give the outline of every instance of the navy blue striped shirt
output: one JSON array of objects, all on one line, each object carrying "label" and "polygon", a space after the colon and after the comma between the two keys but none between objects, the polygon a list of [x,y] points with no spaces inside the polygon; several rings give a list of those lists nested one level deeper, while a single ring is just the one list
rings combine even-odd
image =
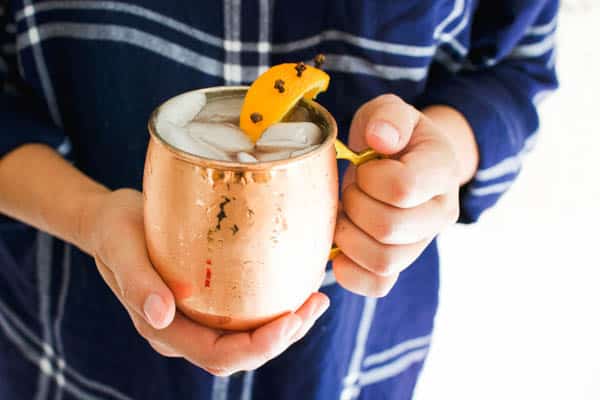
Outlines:
[{"label": "navy blue striped shirt", "polygon": [[[331,89],[318,98],[337,118],[343,140],[358,106],[378,95],[391,92],[420,107],[436,104],[448,104],[463,113],[475,131],[481,159],[475,178],[461,189],[461,222],[473,222],[507,190],[518,175],[525,154],[533,148],[539,123],[535,105],[557,85],[554,67],[557,0],[511,0],[488,2],[473,0],[307,0],[300,2],[286,0],[122,1],[58,1],[0,0],[0,157],[24,143],[43,143],[55,148],[88,175],[111,188],[130,187],[140,189],[147,140],[146,121],[152,109],[171,96],[194,88],[248,83],[271,64],[310,59],[317,53],[326,54]],[[183,361],[161,358],[136,334],[126,314],[95,271],[93,260],[76,248],[6,217],[0,216],[0,398],[180,399],[409,399],[427,353],[437,306],[438,262],[435,241],[401,277],[386,299],[366,299],[342,290],[329,273],[323,288],[333,301],[330,309],[305,339],[260,369],[227,378],[215,378]]]}]

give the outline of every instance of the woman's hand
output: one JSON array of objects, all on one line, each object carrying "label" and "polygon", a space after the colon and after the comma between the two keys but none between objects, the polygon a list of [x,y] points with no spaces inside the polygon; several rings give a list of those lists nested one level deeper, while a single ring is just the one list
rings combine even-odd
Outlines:
[{"label": "woman's hand", "polygon": [[199,325],[177,312],[173,295],[151,265],[146,249],[143,222],[143,204],[141,192],[125,189],[96,196],[90,201],[81,221],[81,235],[94,257],[100,274],[128,312],[139,334],[145,338],[156,351],[166,356],[183,358],[215,375],[229,375],[237,371],[255,369],[281,353],[297,340],[304,336],[329,305],[328,297],[320,293],[314,293],[297,312],[287,314],[270,323],[251,332],[237,333],[224,333]]},{"label": "woman's hand", "polygon": [[459,213],[459,186],[469,181],[475,172],[478,160],[477,149],[472,131],[463,116],[449,107],[437,106],[422,113],[393,95],[383,95],[365,104],[356,113],[350,131],[350,146],[355,149],[363,149],[368,146],[379,152],[391,156],[386,159],[371,161],[356,168],[350,168],[345,176],[342,200],[343,212],[338,219],[335,241],[343,253],[335,259],[333,267],[337,281],[348,290],[364,295],[378,297],[385,296],[394,285],[400,272],[407,267],[418,257],[437,234],[457,220]]}]

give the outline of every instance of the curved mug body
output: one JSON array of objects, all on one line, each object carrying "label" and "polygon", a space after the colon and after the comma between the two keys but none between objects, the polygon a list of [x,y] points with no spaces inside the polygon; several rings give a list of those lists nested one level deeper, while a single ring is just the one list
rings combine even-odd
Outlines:
[{"label": "curved mug body", "polygon": [[[326,109],[311,101],[302,101],[313,121],[322,127],[326,138],[320,147],[304,155],[284,160],[252,164],[211,160],[187,153],[168,144],[156,130],[156,119],[160,106],[152,115],[149,122],[150,139],[146,159],[143,184],[145,229],[148,252],[153,265],[173,293],[179,310],[189,317],[206,326],[228,330],[246,330],[255,328],[287,312],[296,310],[321,284],[333,237],[338,203],[338,176],[334,144],[337,133],[337,123]],[[206,94],[208,100],[225,97],[244,96],[247,87],[217,87],[199,90]]]}]

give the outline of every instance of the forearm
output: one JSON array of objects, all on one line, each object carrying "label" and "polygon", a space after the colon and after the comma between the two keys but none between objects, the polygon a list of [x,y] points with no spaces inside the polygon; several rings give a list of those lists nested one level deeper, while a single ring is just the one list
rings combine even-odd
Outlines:
[{"label": "forearm", "polygon": [[0,213],[5,214],[70,242],[89,253],[90,249],[87,240],[82,233],[81,223],[89,210],[94,209],[96,204],[108,190],[79,171],[67,162],[48,146],[37,144],[27,144],[16,149],[0,159]]},{"label": "forearm", "polygon": [[479,153],[473,130],[464,116],[458,111],[452,107],[441,105],[434,105],[424,109],[423,113],[429,117],[441,130],[447,136],[451,143],[458,159],[459,169],[459,176],[461,185],[470,181],[476,173],[479,161]]}]

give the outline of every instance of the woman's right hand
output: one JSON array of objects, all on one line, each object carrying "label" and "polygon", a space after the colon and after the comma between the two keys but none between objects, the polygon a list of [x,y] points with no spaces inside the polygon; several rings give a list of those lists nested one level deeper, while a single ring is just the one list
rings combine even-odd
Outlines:
[{"label": "woman's right hand", "polygon": [[152,266],[146,249],[143,222],[143,202],[141,193],[133,190],[123,189],[97,196],[90,203],[81,219],[80,234],[94,257],[98,270],[110,288],[128,312],[136,329],[159,354],[172,357],[182,357],[212,374],[222,376],[229,375],[238,371],[255,369],[278,355],[306,334],[315,321],[322,315],[329,305],[329,299],[321,293],[313,293],[299,310],[285,315],[251,332],[225,333],[199,325],[177,312],[173,295]]}]

